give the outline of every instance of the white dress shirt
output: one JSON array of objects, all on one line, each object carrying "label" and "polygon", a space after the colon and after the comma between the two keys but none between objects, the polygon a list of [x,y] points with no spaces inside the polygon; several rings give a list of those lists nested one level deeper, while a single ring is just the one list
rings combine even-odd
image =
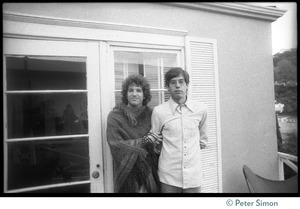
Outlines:
[{"label": "white dress shirt", "polygon": [[160,181],[166,184],[186,189],[201,186],[203,181],[203,177],[201,161],[201,154],[200,143],[205,146],[206,146],[208,138],[207,137],[207,108],[204,104],[187,99],[186,103],[180,106],[170,98],[168,101],[154,108],[151,119],[152,131],[157,134],[162,133],[163,137],[163,143],[161,153],[159,159],[158,172]]}]

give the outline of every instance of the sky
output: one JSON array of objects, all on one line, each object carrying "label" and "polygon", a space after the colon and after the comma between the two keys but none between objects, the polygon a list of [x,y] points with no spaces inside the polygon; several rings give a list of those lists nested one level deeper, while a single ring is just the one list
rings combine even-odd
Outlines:
[{"label": "sky", "polygon": [[293,48],[297,48],[297,3],[295,2],[259,2],[261,3],[256,3],[256,4],[264,6],[275,6],[280,9],[287,10],[287,11],[283,16],[279,18],[271,24],[272,26],[272,53],[273,55],[284,50]]}]

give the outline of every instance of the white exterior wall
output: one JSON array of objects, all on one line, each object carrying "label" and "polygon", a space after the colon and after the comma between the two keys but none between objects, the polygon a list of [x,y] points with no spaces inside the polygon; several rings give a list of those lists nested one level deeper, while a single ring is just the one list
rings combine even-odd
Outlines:
[{"label": "white exterior wall", "polygon": [[223,192],[228,193],[248,192],[242,172],[242,165],[246,164],[259,174],[278,180],[278,163],[274,100],[274,86],[271,39],[271,22],[261,20],[183,8],[159,4],[138,3],[79,3],[65,4],[45,3],[23,4],[3,4],[3,11],[50,17],[113,23],[145,26],[188,31],[188,35],[203,38],[216,39],[218,44],[218,67],[220,94],[220,103],[222,150],[222,166]]}]

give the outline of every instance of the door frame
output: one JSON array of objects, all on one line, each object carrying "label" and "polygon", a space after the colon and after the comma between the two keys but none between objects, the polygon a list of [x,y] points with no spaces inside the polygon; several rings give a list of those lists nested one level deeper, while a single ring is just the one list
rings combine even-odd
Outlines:
[{"label": "door frame", "polygon": [[113,173],[113,160],[110,149],[109,145],[108,145],[106,132],[107,128],[107,118],[110,112],[115,105],[115,87],[114,60],[114,51],[119,51],[123,49],[128,51],[135,52],[156,52],[173,53],[177,55],[177,61],[180,66],[184,67],[185,63],[184,57],[185,53],[184,47],[180,46],[164,46],[153,44],[127,43],[115,41],[107,41],[109,42],[100,41],[100,65],[101,77],[106,78],[104,82],[101,82],[101,98],[103,98],[101,103],[102,123],[103,148],[104,164],[104,176],[105,180],[104,182],[105,192],[111,193],[114,192]]},{"label": "door frame", "polygon": [[[89,134],[79,136],[88,136],[89,140],[90,179],[90,181],[83,181],[82,183],[91,183],[90,192],[104,192],[104,179],[103,175],[104,171],[103,165],[102,144],[102,131],[99,127],[101,124],[101,113],[99,104],[101,103],[100,94],[100,84],[101,80],[99,66],[99,43],[95,42],[84,42],[44,40],[23,39],[6,38],[2,39],[4,44],[3,49],[3,61],[4,59],[3,68],[3,99],[4,117],[3,116],[4,131],[4,192],[17,192],[28,191],[52,187],[54,185],[20,189],[9,191],[7,189],[7,181],[8,177],[7,164],[8,156],[7,143],[14,140],[8,140],[7,129],[7,109],[6,107],[7,103],[6,96],[7,92],[6,87],[6,70],[5,55],[21,55],[44,56],[71,56],[86,57],[87,81],[87,89],[82,91],[87,93],[88,97],[88,108]],[[93,178],[91,174],[97,170],[100,174],[98,178]],[[62,184],[60,186],[69,185],[70,183]],[[34,139],[28,138],[26,140],[36,140]],[[73,184],[81,184],[78,181]],[[60,138],[59,136],[57,137],[49,137],[52,138]],[[48,137],[41,137],[44,139]]]}]

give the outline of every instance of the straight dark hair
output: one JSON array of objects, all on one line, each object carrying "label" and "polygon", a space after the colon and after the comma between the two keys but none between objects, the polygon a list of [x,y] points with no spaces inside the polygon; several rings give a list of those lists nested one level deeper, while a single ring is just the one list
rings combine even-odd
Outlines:
[{"label": "straight dark hair", "polygon": [[184,70],[180,67],[172,67],[174,68],[170,68],[170,69],[165,75],[165,86],[168,87],[171,79],[175,77],[177,77],[182,74],[187,85],[189,85],[189,76],[188,72]]}]

